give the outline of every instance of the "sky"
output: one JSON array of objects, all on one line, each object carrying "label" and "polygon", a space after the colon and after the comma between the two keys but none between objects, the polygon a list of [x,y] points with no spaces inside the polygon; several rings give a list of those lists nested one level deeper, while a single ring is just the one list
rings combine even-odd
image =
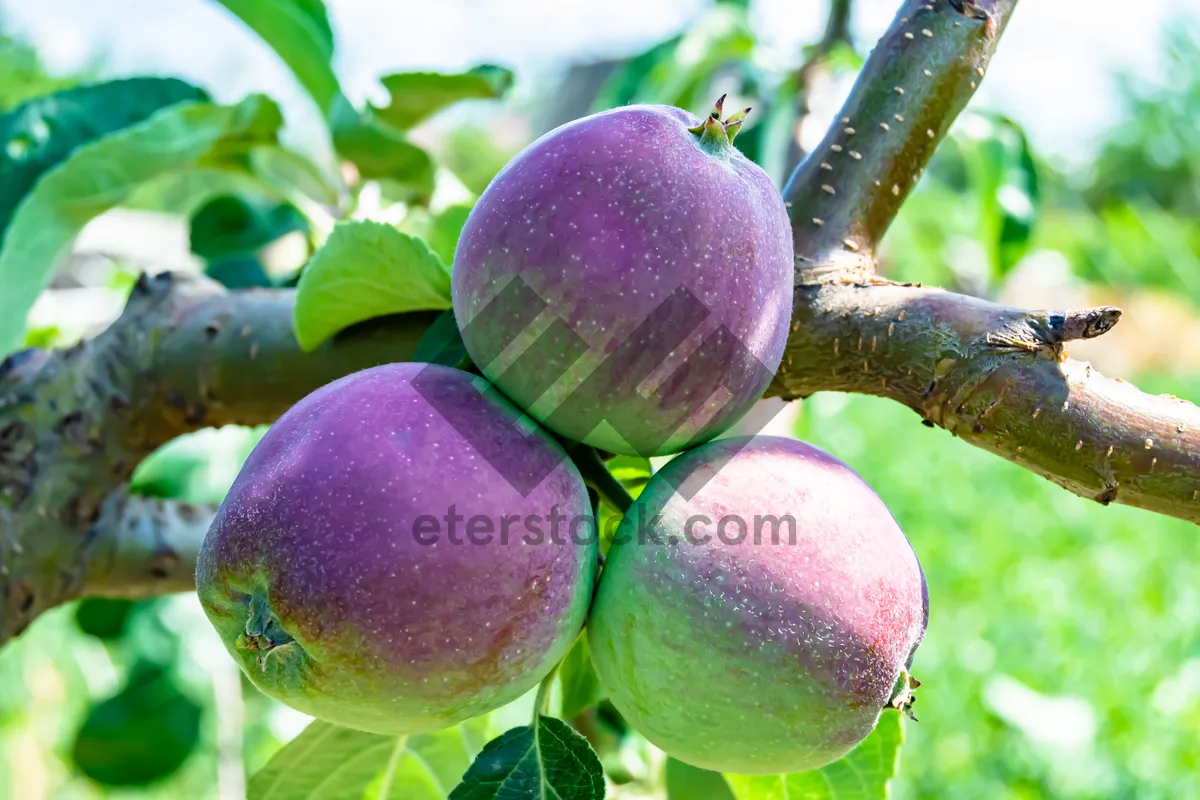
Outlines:
[{"label": "sky", "polygon": [[[515,67],[519,74],[544,74],[565,64],[635,51],[675,32],[708,3],[704,0],[355,0],[326,0],[338,40],[337,69],[352,100],[383,95],[376,76],[401,69],[458,69],[487,61]],[[1085,160],[1103,131],[1123,112],[1112,88],[1112,71],[1125,67],[1149,75],[1157,67],[1162,28],[1179,13],[1200,17],[1200,0],[1138,0],[1134,14],[1126,1],[1094,0],[1086,4],[1056,0],[1025,0],[1016,12],[974,105],[1007,112],[1027,128],[1037,150],[1071,160]],[[301,91],[270,51],[214,0],[0,0],[0,10],[10,31],[33,42],[52,70],[75,70],[99,60],[107,77],[141,74],[173,74],[201,84],[222,101],[233,101],[252,91],[263,91],[280,100],[290,121],[299,125],[316,116]],[[771,52],[785,64],[803,43],[811,42],[823,28],[826,2],[815,0],[756,0],[752,6],[755,22]],[[866,50],[893,19],[898,0],[856,0],[854,26],[861,49]]]}]

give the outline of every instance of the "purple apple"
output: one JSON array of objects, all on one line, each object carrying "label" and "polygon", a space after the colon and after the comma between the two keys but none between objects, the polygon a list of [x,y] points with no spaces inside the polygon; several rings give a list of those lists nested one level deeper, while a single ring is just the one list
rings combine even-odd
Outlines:
[{"label": "purple apple", "polygon": [[[391,364],[352,374],[313,392],[281,416],[254,450],[224,500],[198,556],[197,588],[202,605],[229,650],[254,684],[267,694],[303,712],[348,727],[388,734],[416,733],[448,726],[504,705],[534,687],[569,650],[582,629],[593,587],[598,554],[589,501],[582,479],[559,445],[479,378],[457,370],[421,364]],[[541,480],[526,480],[532,467]]]},{"label": "purple apple", "polygon": [[766,174],[731,145],[745,112],[720,121],[720,102],[707,120],[670,106],[634,105],[600,113],[561,126],[532,143],[497,175],[468,216],[456,253],[452,282],[454,310],[470,357],[513,400],[557,434],[613,452],[644,456],[677,452],[719,434],[737,421],[764,392],[782,357],[791,314],[794,267],[790,225],[781,195]]},{"label": "purple apple", "polygon": [[712,441],[674,459],[652,478],[619,529],[606,561],[588,627],[591,654],[599,678],[616,708],[651,742],[680,761],[716,771],[745,774],[784,773],[816,769],[843,757],[873,730],[881,713],[907,709],[915,683],[906,672],[927,625],[928,601],[923,573],[911,546],[882,501],[847,465],[811,445],[785,438],[757,437]]}]

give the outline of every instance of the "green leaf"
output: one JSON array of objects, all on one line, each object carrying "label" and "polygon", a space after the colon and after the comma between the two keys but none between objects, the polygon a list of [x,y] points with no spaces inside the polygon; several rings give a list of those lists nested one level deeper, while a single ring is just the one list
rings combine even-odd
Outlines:
[{"label": "green leaf", "polygon": [[609,470],[625,487],[636,498],[649,480],[653,471],[649,460],[639,456],[617,455],[607,461],[606,465]]},{"label": "green leaf", "polygon": [[192,216],[190,223],[190,248],[193,253],[206,260],[205,273],[229,288],[267,287],[274,284],[256,251],[290,232],[307,230],[306,220],[291,204],[270,201],[260,198],[235,195],[221,195],[211,199]]},{"label": "green leaf", "polygon": [[536,724],[512,729],[489,743],[471,765],[460,783],[449,795],[449,800],[508,800],[512,798],[554,798],[558,800],[599,800],[606,795],[602,768],[598,758],[585,738],[560,719],[539,715]]},{"label": "green leaf", "polygon": [[444,264],[453,265],[457,244],[471,210],[471,206],[457,204],[448,207],[435,217],[429,235],[429,245],[442,259]]},{"label": "green leaf", "polygon": [[130,615],[135,605],[134,601],[120,598],[88,597],[77,602],[75,609],[75,621],[80,630],[84,633],[104,641],[111,641],[119,639],[124,635]]},{"label": "green leaf", "polygon": [[[618,455],[605,461],[606,467],[625,487],[634,499],[638,497],[647,484],[653,472],[652,466],[649,460],[639,456]],[[606,503],[600,503],[599,511],[600,547],[603,554],[607,553],[623,515],[617,512]]]},{"label": "green leaf", "polygon": [[595,111],[605,110],[634,103],[648,74],[661,62],[670,58],[682,39],[682,35],[678,35],[658,43],[649,49],[629,59],[617,68],[605,82],[598,93],[593,106]]},{"label": "green leaf", "polygon": [[451,367],[459,367],[468,357],[460,330],[452,310],[446,310],[429,326],[418,342],[412,358],[413,362],[436,364]]},{"label": "green leaf", "polygon": [[252,96],[233,107],[194,102],[176,104],[135,125],[78,148],[64,161],[44,175],[17,209],[0,252],[0,285],[6,289],[0,296],[0,354],[10,349],[20,340],[28,309],[49,281],[58,262],[81,229],[92,219],[118,204],[144,182],[165,174],[211,163],[231,163],[252,138],[273,139],[280,120],[278,108],[263,96]]},{"label": "green leaf", "polygon": [[656,46],[628,64],[626,69],[616,72],[599,94],[598,105],[604,107],[625,104],[617,101],[628,98],[627,102],[668,104],[690,109],[703,116],[709,109],[714,98],[699,96],[717,69],[728,63],[741,63],[750,59],[755,45],[755,36],[748,22],[746,9],[719,2],[701,16],[682,36]]},{"label": "green leaf", "polygon": [[280,751],[248,783],[247,800],[439,800],[444,799],[495,731],[488,717],[480,717],[444,730],[406,737],[387,736],[348,729],[319,720],[313,722],[297,737]]},{"label": "green leaf", "polygon": [[139,77],[68,89],[33,99],[0,117],[0,242],[18,204],[42,174],[62,161],[79,146],[141,121],[165,107],[186,101],[203,101],[209,99],[203,90],[174,78]]},{"label": "green leaf", "polygon": [[281,58],[315,102],[325,117],[330,117],[343,94],[332,66],[334,52],[334,41],[323,0],[218,0],[230,11],[238,17],[267,43]]},{"label": "green leaf", "polygon": [[432,194],[435,186],[435,164],[427,152],[409,141],[403,132],[367,113],[349,119],[345,113],[338,113],[333,126],[333,142],[337,152],[355,164],[361,177],[370,180],[389,180],[398,187],[403,198],[425,203]]},{"label": "green leaf", "polygon": [[246,253],[256,250],[290,232],[305,230],[304,218],[290,204],[272,203],[256,198],[223,195],[211,199],[191,217],[189,237],[191,251],[199,257],[210,260],[223,256]]},{"label": "green leaf", "polygon": [[339,208],[343,202],[342,195],[345,188],[337,178],[328,174],[304,155],[278,146],[263,145],[253,149],[250,154],[250,170],[265,185],[283,197],[293,199],[296,191],[306,198],[334,209]]},{"label": "green leaf", "polygon": [[177,437],[154,451],[138,465],[130,481],[130,492],[145,496],[181,499],[192,503],[215,502],[222,500],[248,455],[265,433],[268,426],[248,427],[226,426],[219,429],[207,429]]},{"label": "green leaf", "polygon": [[450,277],[447,269],[423,241],[385,224],[368,221],[339,222],[323,246],[312,258],[300,278],[294,312],[294,327],[297,339],[304,350],[311,351],[338,332],[352,325],[375,317],[421,310],[442,310],[451,307]]},{"label": "green leaf", "polygon": [[720,773],[692,766],[668,756],[665,768],[665,777],[667,800],[736,800],[724,777]]},{"label": "green leaf", "polygon": [[424,239],[430,247],[449,268],[453,263],[457,244],[471,210],[471,205],[454,203],[435,215],[427,207],[413,207],[408,209],[403,218],[398,224],[398,228],[405,232]]},{"label": "green leaf", "polygon": [[1003,278],[1028,251],[1040,204],[1040,185],[1037,168],[1025,133],[1015,121],[1001,115],[977,115],[978,127],[983,136],[958,136],[960,149],[980,208],[980,235],[989,252],[993,278]]},{"label": "green leaf", "polygon": [[266,187],[256,176],[226,164],[207,164],[195,168],[164,174],[141,185],[120,203],[122,208],[163,213],[189,217],[213,197],[223,194],[260,194]]},{"label": "green leaf", "polygon": [[464,73],[450,74],[427,72],[413,72],[390,74],[379,79],[391,96],[387,107],[372,107],[378,117],[398,129],[407,130],[444,108],[457,102],[470,99],[494,99],[503,96],[513,84],[512,71],[493,65],[480,65]]},{"label": "green leaf", "polygon": [[260,260],[253,253],[232,253],[209,259],[204,270],[206,275],[229,289],[266,288],[276,285]]},{"label": "green leaf", "polygon": [[882,800],[890,796],[890,780],[895,776],[903,734],[900,712],[884,710],[875,730],[849,754],[837,762],[816,770],[782,775],[749,776],[729,775],[725,776],[737,800]]},{"label": "green leaf", "polygon": [[94,706],[88,714],[74,741],[72,759],[81,772],[98,783],[113,786],[130,786],[146,784],[167,777],[179,769],[195,749],[199,741],[201,707],[180,690],[170,676],[160,667],[147,663],[136,665],[128,683],[118,694]]},{"label": "green leaf", "polygon": [[561,717],[570,719],[604,699],[605,694],[600,684],[591,661],[586,636],[581,635],[559,667],[558,674],[562,694],[561,707]]}]

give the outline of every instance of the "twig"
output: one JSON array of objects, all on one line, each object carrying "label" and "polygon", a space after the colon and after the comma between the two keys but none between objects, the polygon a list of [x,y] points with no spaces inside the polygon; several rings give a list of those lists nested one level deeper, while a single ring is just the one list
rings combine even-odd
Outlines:
[{"label": "twig", "polygon": [[611,473],[595,448],[585,445],[576,445],[565,448],[588,486],[596,491],[601,500],[619,513],[625,514],[633,503],[633,499],[624,486]]}]

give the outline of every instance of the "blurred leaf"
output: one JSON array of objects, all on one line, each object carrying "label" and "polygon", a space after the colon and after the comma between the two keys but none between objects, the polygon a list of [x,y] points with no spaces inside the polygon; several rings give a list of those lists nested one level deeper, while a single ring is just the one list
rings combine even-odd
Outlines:
[{"label": "blurred leaf", "polygon": [[79,83],[87,78],[86,74],[50,75],[34,47],[27,43],[0,31],[0,112],[7,111],[30,99],[46,96]]},{"label": "blurred leaf", "polygon": [[[652,473],[652,466],[649,460],[638,456],[617,455],[605,462],[608,469],[625,487],[634,499],[638,497],[646,485]],[[599,515],[600,545],[602,553],[606,554],[623,515],[616,512],[605,503],[599,505]]]},{"label": "blurred leaf", "polygon": [[249,427],[228,426],[220,429],[208,429],[178,437],[157,449],[138,465],[130,481],[130,491],[139,495],[180,499],[195,503],[220,501],[250,452],[267,430],[267,426]]},{"label": "blurred leaf", "polygon": [[159,666],[148,663],[137,664],[126,686],[116,695],[96,705],[88,714],[74,741],[71,758],[82,773],[98,783],[113,786],[128,786],[146,784],[165,778],[179,769],[195,749],[199,741],[201,708],[178,688],[169,674]]},{"label": "blurred leaf", "polygon": [[652,474],[652,467],[649,460],[639,456],[617,455],[607,461],[606,465],[610,472],[636,497],[644,487]]},{"label": "blurred leaf", "polygon": [[844,41],[836,41],[825,57],[825,67],[836,73],[846,73],[855,74],[860,71],[865,62],[865,57],[850,44]]},{"label": "blurred leaf", "polygon": [[257,254],[258,250],[290,232],[307,230],[306,220],[292,205],[252,197],[222,195],[213,198],[193,215],[190,222],[190,248],[194,254],[206,260],[205,273],[230,289],[272,286],[273,281]]},{"label": "blurred leaf", "polygon": [[138,466],[131,480],[130,491],[140,495],[167,498],[180,498],[189,494],[196,481],[197,474],[207,467],[207,458],[205,453],[189,446],[189,440],[180,438],[169,443],[153,453]]},{"label": "blurred leaf", "polygon": [[70,343],[65,341],[62,329],[54,325],[46,325],[44,326],[32,326],[27,329],[23,344],[24,348],[41,348],[46,349]]},{"label": "blurred leaf", "polygon": [[342,94],[338,80],[333,70],[334,41],[323,0],[218,0],[265,41],[281,58],[315,102],[324,116],[329,117]]},{"label": "blurred leaf", "polygon": [[264,288],[276,285],[259,259],[253,253],[232,253],[209,259],[205,267],[205,274],[229,289]]},{"label": "blurred leaf", "polygon": [[599,800],[606,795],[602,766],[587,740],[560,719],[538,715],[536,724],[514,728],[488,743],[463,776],[462,781],[449,795],[450,800],[506,800],[510,798],[557,798],[561,800]]},{"label": "blurred leaf", "polygon": [[724,777],[720,773],[692,766],[669,756],[666,761],[665,776],[667,800],[736,800]]},{"label": "blurred leaf", "polygon": [[284,197],[291,199],[296,190],[309,199],[335,209],[342,203],[341,193],[343,188],[340,183],[305,156],[292,150],[273,145],[263,145],[253,149],[250,154],[250,169],[264,184]]},{"label": "blurred leaf", "polygon": [[407,130],[444,108],[457,102],[470,99],[493,99],[501,97],[509,90],[513,82],[512,71],[493,65],[481,65],[462,73],[454,74],[427,72],[398,73],[385,76],[379,79],[391,96],[387,107],[372,107],[378,118],[400,130]]},{"label": "blurred leaf", "polygon": [[145,121],[82,146],[39,180],[15,212],[0,255],[0,284],[6,288],[0,299],[0,352],[7,352],[19,340],[29,307],[50,280],[57,263],[82,228],[94,217],[118,204],[142,183],[166,173],[191,168],[210,157],[227,158],[237,146],[245,143],[247,131],[264,139],[274,139],[275,131],[269,120],[279,121],[277,107],[263,96],[252,96],[234,106],[219,106],[206,103],[183,103],[163,110]]},{"label": "blurred leaf", "polygon": [[788,163],[791,152],[792,141],[796,131],[796,97],[799,87],[798,80],[794,74],[784,78],[764,102],[756,103],[748,120],[752,126],[742,130],[733,143],[746,157],[757,163],[769,175],[776,185],[782,187],[788,176],[788,170],[795,165]]},{"label": "blurred leaf", "polygon": [[98,597],[87,597],[77,603],[75,609],[75,622],[82,632],[99,639],[109,641],[121,638],[125,632],[129,616],[136,604],[132,600]]},{"label": "blurred leaf", "polygon": [[439,255],[445,265],[453,266],[457,243],[472,208],[466,205],[457,204],[448,207],[434,218],[428,238],[428,242],[432,250]]},{"label": "blurred leaf", "polygon": [[444,136],[439,151],[439,162],[452,172],[472,193],[479,195],[484,191],[494,177],[516,154],[520,148],[518,140],[498,137],[495,132],[484,125],[471,124],[455,127]]},{"label": "blurred leaf", "polygon": [[959,149],[966,163],[981,212],[980,224],[984,243],[989,248],[993,279],[1003,278],[1028,250],[1040,203],[1040,189],[1037,169],[1027,138],[1019,125],[1009,118],[998,115],[985,116],[991,132],[983,137],[958,137]]},{"label": "blurred leaf", "polygon": [[411,207],[397,226],[400,230],[424,240],[448,268],[452,268],[457,243],[471,209],[471,205],[453,204],[436,215],[426,207]]},{"label": "blurred leaf", "polygon": [[[1168,268],[1187,297],[1200,302],[1200,229],[1195,220],[1170,213],[1157,205],[1153,198],[1146,197],[1143,202],[1130,207],[1136,217],[1137,222],[1147,234]],[[1142,259],[1150,248],[1144,248],[1138,254]]]},{"label": "blurred leaf", "polygon": [[339,222],[330,237],[312,258],[300,277],[294,312],[294,327],[297,339],[304,350],[311,351],[336,333],[354,324],[376,317],[413,311],[448,309],[451,304],[449,271],[424,242],[385,224],[368,221]]},{"label": "blurred leaf", "polygon": [[435,165],[426,151],[410,142],[402,131],[369,114],[347,116],[355,112],[344,110],[336,116],[333,131],[334,145],[339,154],[354,163],[362,178],[370,180],[389,180],[402,190],[405,196],[417,202],[427,202],[435,187]]},{"label": "blurred leaf", "polygon": [[725,775],[736,800],[882,800],[890,796],[889,783],[895,775],[903,733],[899,712],[884,710],[875,730],[847,756],[825,767],[807,772],[757,776]]},{"label": "blurred leaf", "polygon": [[225,195],[212,199],[192,216],[190,223],[190,250],[203,259],[212,259],[227,255],[250,252],[260,248],[288,233],[306,229],[304,219],[292,206],[280,203],[269,203],[259,199]]},{"label": "blurred leaf", "polygon": [[122,208],[155,212],[189,217],[213,197],[223,194],[261,194],[267,188],[256,176],[226,164],[216,163],[182,171],[165,173],[149,180],[138,187],[119,204]]},{"label": "blurred leaf", "polygon": [[560,665],[558,675],[562,694],[561,717],[570,720],[586,709],[601,701],[605,696],[591,661],[586,636],[581,635],[571,650]]},{"label": "blurred leaf", "polygon": [[418,342],[412,360],[419,363],[429,363],[452,367],[460,366],[467,357],[466,347],[452,310],[445,310],[429,327]]},{"label": "blurred leaf", "polygon": [[1094,210],[1148,195],[1157,205],[1174,211],[1186,219],[1196,219],[1200,212],[1200,81],[1200,15],[1183,13],[1186,4],[1178,5],[1172,19],[1162,26],[1162,39],[1153,67],[1137,62],[1118,75],[1117,88],[1125,111],[1124,120],[1107,133],[1102,149],[1087,172],[1083,195]]},{"label": "blurred leaf", "polygon": [[280,108],[271,100],[264,95],[251,95],[238,104],[237,108],[245,108],[245,118],[242,123],[232,128],[213,145],[211,151],[201,156],[199,164],[203,167],[231,170],[249,173],[252,167],[252,154],[264,145],[276,145],[277,135],[283,124]]},{"label": "blurred leaf", "polygon": [[319,720],[312,722],[302,733],[276,754],[266,766],[250,779],[247,794],[248,800],[326,800],[358,798],[365,800],[443,800],[495,732],[488,717],[480,717],[444,730],[406,737],[388,736],[347,729]]},{"label": "blurred leaf", "polygon": [[[701,97],[700,93],[717,70],[728,63],[742,64],[751,57],[756,40],[745,9],[722,3],[711,7],[689,28],[673,47],[660,46],[652,49],[632,70],[644,71],[631,98],[632,102],[675,105],[700,114],[706,114],[716,98]],[[607,103],[624,92],[616,87],[628,86],[633,76],[633,71],[616,74],[609,82],[614,88],[601,90],[601,102]]]},{"label": "blurred leaf", "polygon": [[650,71],[659,63],[671,57],[683,37],[679,35],[665,40],[627,61],[615,70],[605,82],[594,102],[594,111],[600,111],[634,103]]},{"label": "blurred leaf", "polygon": [[184,101],[203,101],[209,99],[203,90],[174,78],[139,77],[68,89],[30,100],[0,117],[0,244],[16,207],[40,175],[59,163],[78,147],[143,120],[165,107]]}]

